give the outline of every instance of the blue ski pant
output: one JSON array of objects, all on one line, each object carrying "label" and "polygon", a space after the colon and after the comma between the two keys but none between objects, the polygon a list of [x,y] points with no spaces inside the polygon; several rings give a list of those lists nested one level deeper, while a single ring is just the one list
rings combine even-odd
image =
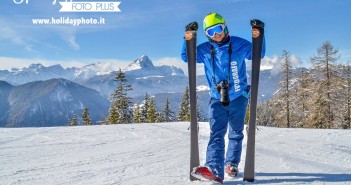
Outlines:
[{"label": "blue ski pant", "polygon": [[[222,105],[219,100],[211,98],[209,105],[209,121],[211,133],[210,134],[210,139],[207,148],[206,158],[206,162],[205,166],[209,167],[215,174],[217,176],[223,179],[224,177],[224,164],[234,164],[238,165],[240,161],[241,157],[242,147],[244,123],[248,101],[248,98],[243,95],[231,101],[228,107]],[[225,154],[225,140],[224,138],[228,129],[229,125],[228,140],[229,140],[227,150],[226,157]]]}]

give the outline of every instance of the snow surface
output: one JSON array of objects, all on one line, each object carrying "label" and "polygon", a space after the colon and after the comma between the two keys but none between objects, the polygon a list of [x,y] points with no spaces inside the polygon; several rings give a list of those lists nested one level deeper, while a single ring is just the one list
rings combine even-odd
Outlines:
[{"label": "snow surface", "polygon": [[201,85],[196,87],[196,91],[208,91],[211,89],[206,85]]},{"label": "snow surface", "polygon": [[151,75],[153,76],[147,76],[138,78],[134,78],[138,80],[142,79],[155,78],[163,78],[166,76],[155,75]]},{"label": "snow surface", "polygon": [[[35,185],[60,184],[85,184],[104,185],[113,184],[134,185],[147,184],[154,185],[183,184],[202,185],[213,184],[209,182],[190,182],[189,177],[189,130],[187,130],[189,123],[157,123],[153,124],[142,124],[98,126],[30,128],[0,128],[0,185],[25,184]],[[225,184],[351,184],[351,130],[326,130],[304,129],[290,129],[259,127],[256,139],[256,179],[254,183],[242,182],[246,145],[246,137],[243,150],[242,161],[239,167],[241,171],[238,179],[225,178]],[[204,163],[206,146],[209,134],[209,128],[207,123],[200,123],[199,143],[200,147],[200,161]]]}]

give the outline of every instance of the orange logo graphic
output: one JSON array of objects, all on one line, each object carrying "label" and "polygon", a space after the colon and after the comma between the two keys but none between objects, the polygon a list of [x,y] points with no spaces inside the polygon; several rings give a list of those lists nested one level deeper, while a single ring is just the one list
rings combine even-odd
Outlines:
[{"label": "orange logo graphic", "polygon": [[254,38],[258,38],[260,35],[260,31],[256,28],[252,28],[252,37]]},{"label": "orange logo graphic", "polygon": [[187,40],[191,40],[193,36],[191,31],[186,31],[185,34],[185,39]]}]

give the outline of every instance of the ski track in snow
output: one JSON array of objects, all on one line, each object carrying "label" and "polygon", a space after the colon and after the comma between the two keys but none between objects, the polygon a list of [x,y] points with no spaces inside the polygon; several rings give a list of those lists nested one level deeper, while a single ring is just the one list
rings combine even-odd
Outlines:
[{"label": "ski track in snow", "polygon": [[[166,123],[144,124],[97,126],[73,127],[27,128],[0,128],[0,185],[7,185],[31,184],[41,185],[91,184],[104,185],[116,184],[131,185],[148,184],[156,185],[181,184],[206,185],[214,183],[197,181],[191,182],[189,178],[189,164],[190,142],[189,123]],[[224,184],[342,184],[351,184],[351,134],[350,130],[291,129],[260,127],[260,130],[256,131],[256,171],[255,182],[251,183],[242,181],[246,150],[246,136],[244,142],[239,177],[235,179],[226,176]],[[207,123],[200,123],[199,145],[200,149],[200,162],[204,164],[209,132],[209,127]]]}]

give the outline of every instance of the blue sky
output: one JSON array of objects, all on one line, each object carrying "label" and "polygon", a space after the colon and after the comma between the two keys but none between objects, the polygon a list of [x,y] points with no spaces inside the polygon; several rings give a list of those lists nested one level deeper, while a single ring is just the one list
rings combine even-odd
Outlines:
[{"label": "blue sky", "polygon": [[[16,4],[11,0],[1,0],[0,5],[0,69],[8,69],[12,67],[22,67],[34,63],[40,62],[46,65],[59,64],[64,66],[83,65],[98,61],[107,61],[125,65],[142,55],[147,55],[155,62],[161,64],[169,63],[175,65],[180,62],[180,51],[183,40],[184,26],[191,21],[198,21],[202,26],[202,20],[207,13],[217,12],[223,15],[227,22],[231,35],[239,36],[251,41],[251,32],[249,20],[255,18],[261,19],[266,25],[265,29],[267,46],[267,51],[264,65],[275,65],[279,63],[278,58],[284,49],[294,56],[295,63],[302,66],[308,66],[308,59],[315,54],[317,49],[324,41],[329,40],[339,52],[341,62],[351,61],[351,39],[350,32],[351,0],[190,0],[120,0],[120,13],[76,13],[58,12],[61,7],[58,3],[53,5],[53,0],[29,0],[28,4]],[[32,20],[37,18],[52,19],[61,17],[80,18],[105,18],[105,25],[82,25],[78,26],[66,25],[33,25]],[[201,30],[199,34],[199,43],[207,40]]]}]

